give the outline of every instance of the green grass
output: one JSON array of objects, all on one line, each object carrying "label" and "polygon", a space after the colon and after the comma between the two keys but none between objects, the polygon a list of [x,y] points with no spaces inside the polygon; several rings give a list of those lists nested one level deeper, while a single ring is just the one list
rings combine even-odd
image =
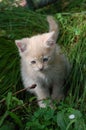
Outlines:
[{"label": "green grass", "polygon": [[[86,111],[86,17],[85,13],[72,13],[73,11],[71,13],[72,8],[77,9],[78,11],[78,5],[76,8],[74,7],[76,6],[71,5],[71,9],[69,6],[66,10],[63,10],[66,12],[59,13],[55,13],[54,16],[59,23],[60,27],[60,32],[58,40],[58,43],[66,54],[67,55],[72,66],[70,74],[65,85],[66,96],[64,101],[59,104],[55,104],[55,110],[53,110],[49,108],[42,109],[38,108],[37,103],[34,96],[31,95],[25,91],[22,92],[18,94],[13,94],[17,91],[23,88],[23,85],[21,80],[20,71],[20,61],[19,63],[20,58],[18,54],[18,51],[14,42],[16,38],[17,39],[25,37],[31,36],[48,31],[48,25],[46,21],[46,17],[48,6],[47,8],[42,10],[42,12],[38,10],[38,12],[33,12],[26,9],[18,8],[14,8],[10,10],[9,9],[3,10],[0,11],[0,130],[13,130],[17,129],[24,130],[30,130],[28,129],[35,130],[86,130],[86,115],[85,117]],[[70,119],[69,117],[72,113],[75,117],[74,119]],[[70,9],[70,12],[66,11]],[[83,11],[82,7],[81,5],[81,8]],[[41,13],[45,13],[44,15]],[[51,12],[53,13],[52,9]]]},{"label": "green grass", "polygon": [[64,13],[64,12],[69,13],[69,12],[74,13],[79,12],[86,11],[86,0],[75,0],[77,1],[73,0],[57,0],[57,2],[53,3],[55,4],[49,5],[46,7],[41,8],[43,9],[38,9],[37,12],[41,12],[43,14],[47,13],[45,14],[50,14],[61,13],[59,12]]}]

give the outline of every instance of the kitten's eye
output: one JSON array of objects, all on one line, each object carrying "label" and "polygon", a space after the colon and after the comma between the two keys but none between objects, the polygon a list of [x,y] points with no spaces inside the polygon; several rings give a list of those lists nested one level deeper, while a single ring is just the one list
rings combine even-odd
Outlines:
[{"label": "kitten's eye", "polygon": [[31,61],[31,64],[35,64],[37,62],[35,61]]},{"label": "kitten's eye", "polygon": [[47,62],[48,60],[48,58],[43,58],[43,62]]}]

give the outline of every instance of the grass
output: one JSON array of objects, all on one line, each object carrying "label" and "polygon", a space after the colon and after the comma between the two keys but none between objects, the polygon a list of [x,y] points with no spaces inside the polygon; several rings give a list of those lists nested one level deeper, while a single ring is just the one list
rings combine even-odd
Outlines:
[{"label": "grass", "polygon": [[[26,9],[20,8],[14,8],[10,10],[8,9],[0,10],[0,130],[13,130],[17,129],[24,130],[30,130],[28,129],[35,130],[86,130],[86,115],[85,117],[86,111],[86,62],[85,64],[86,58],[86,22],[86,17],[85,13],[72,13],[77,10],[78,10],[78,6],[77,4],[80,4],[80,0],[74,5],[74,2],[73,4],[60,13],[56,13],[56,9],[52,10],[55,6],[53,4],[50,12],[55,13],[54,16],[59,23],[60,27],[60,32],[58,40],[58,45],[59,43],[61,47],[68,57],[72,66],[70,74],[67,81],[65,85],[66,97],[64,101],[59,104],[55,104],[56,108],[53,110],[49,108],[42,109],[38,108],[37,103],[34,96],[31,95],[25,91],[21,92],[18,94],[13,94],[17,91],[18,91],[23,88],[23,85],[21,80],[20,71],[20,61],[19,63],[20,58],[18,54],[18,51],[15,45],[14,40],[20,38],[34,35],[48,31],[48,25],[46,21],[46,14],[50,14],[48,12],[50,8],[50,6],[45,9],[40,10],[42,9],[35,11],[37,12],[30,11]],[[80,8],[83,12],[84,10],[82,4],[81,4]],[[70,119],[70,115],[74,115],[74,119]],[[72,7],[74,7],[74,11],[73,9]],[[74,6],[77,5],[77,7]],[[70,12],[67,11],[70,10]]]},{"label": "grass", "polygon": [[77,1],[73,0],[56,0],[58,1],[54,3],[56,4],[48,5],[47,8],[45,7],[41,9],[38,9],[37,12],[42,12],[40,13],[44,14],[47,13],[45,14],[50,14],[61,13],[59,12],[64,13],[64,12],[69,13],[74,13],[79,12],[86,11],[86,0],[75,0]]}]

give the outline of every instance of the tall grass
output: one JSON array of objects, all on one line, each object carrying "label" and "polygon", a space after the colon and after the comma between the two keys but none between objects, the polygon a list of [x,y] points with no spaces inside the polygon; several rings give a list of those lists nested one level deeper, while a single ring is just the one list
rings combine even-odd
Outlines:
[{"label": "tall grass", "polygon": [[81,108],[81,106],[83,110],[83,107],[85,111],[86,107],[84,104],[84,103],[86,100],[86,81],[85,83],[86,77],[86,61],[85,63],[86,55],[86,41],[85,34],[86,26],[86,22],[85,18],[86,18],[84,14],[76,13],[73,14],[69,13],[68,14],[64,13],[62,14],[57,14],[57,16],[56,16],[59,20],[61,24],[62,28],[61,33],[63,34],[59,34],[62,36],[59,38],[59,42],[62,47],[65,52],[66,50],[67,55],[69,56],[70,62],[72,66],[70,75],[68,80],[70,89],[69,94],[69,99],[70,105]]}]

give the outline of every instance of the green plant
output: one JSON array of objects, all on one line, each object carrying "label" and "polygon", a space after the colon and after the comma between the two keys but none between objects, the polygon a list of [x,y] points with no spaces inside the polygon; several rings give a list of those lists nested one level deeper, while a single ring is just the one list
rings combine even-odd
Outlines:
[{"label": "green plant", "polygon": [[[9,126],[9,122],[5,122],[6,124],[5,126],[2,126],[3,123],[9,116],[11,119],[14,120],[15,123],[16,123],[20,128],[23,129],[23,126],[21,120],[20,120],[20,117],[15,114],[16,114],[11,111],[11,109],[15,108],[16,107],[23,104],[23,101],[22,101],[15,97],[12,96],[12,93],[10,92],[7,94],[7,96],[4,101],[6,103],[4,104],[6,108],[5,108],[5,111],[4,114],[0,117],[0,127],[1,127],[1,129],[4,129],[4,127],[8,129],[9,128],[11,129]],[[16,127],[12,124],[12,122],[10,124],[12,124],[12,129],[13,127]],[[7,124],[8,124],[8,125]],[[2,126],[2,127],[1,126]]]},{"label": "green plant", "polygon": [[67,108],[68,107],[61,109],[58,111],[53,110],[49,108],[42,109],[38,109],[37,112],[36,110],[30,120],[27,121],[25,130],[31,129],[32,130],[37,130],[35,129],[41,130],[45,129],[46,130],[60,130],[58,129],[63,130],[85,130],[86,127],[84,119],[80,111],[74,109],[69,107]]}]

